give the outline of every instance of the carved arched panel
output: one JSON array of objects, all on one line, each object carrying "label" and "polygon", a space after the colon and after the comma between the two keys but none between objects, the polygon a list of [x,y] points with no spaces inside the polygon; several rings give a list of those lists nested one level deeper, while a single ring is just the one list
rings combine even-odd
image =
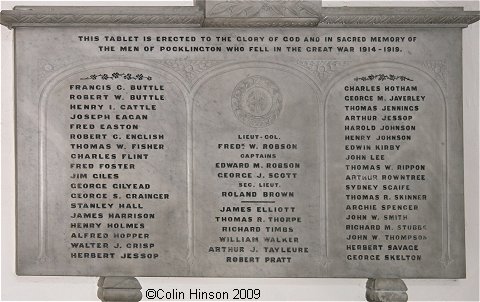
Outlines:
[{"label": "carved arched panel", "polygon": [[[187,175],[186,111],[185,92],[168,74],[137,63],[112,62],[70,68],[56,76],[45,86],[39,104],[39,205],[31,204],[39,207],[38,226],[38,248],[32,260],[37,261],[51,274],[118,275],[155,275],[181,271],[185,269],[188,254]],[[20,271],[28,269],[21,266]]]},{"label": "carved arched panel", "polygon": [[[195,214],[194,249],[197,271],[209,276],[223,275],[234,276],[317,276],[321,253],[321,240],[317,237],[321,230],[321,187],[310,184],[320,183],[321,155],[320,119],[318,100],[319,92],[314,83],[294,69],[279,65],[263,63],[235,64],[217,71],[199,85],[194,95],[193,110],[193,206]],[[312,232],[312,227],[318,230]]]},{"label": "carved arched panel", "polygon": [[385,276],[393,278],[400,276],[431,276],[432,272],[424,269],[436,267],[442,269],[441,260],[448,252],[448,211],[446,166],[447,158],[447,122],[446,101],[439,85],[429,76],[420,70],[403,64],[389,63],[364,64],[336,78],[328,91],[325,109],[326,164],[327,182],[326,198],[328,206],[328,254],[333,256],[331,265],[335,267],[334,275]]}]

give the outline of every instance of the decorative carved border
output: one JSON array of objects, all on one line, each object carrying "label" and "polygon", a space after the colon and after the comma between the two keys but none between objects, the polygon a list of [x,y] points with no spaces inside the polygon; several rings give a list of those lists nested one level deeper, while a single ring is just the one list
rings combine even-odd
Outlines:
[{"label": "decorative carved border", "polygon": [[404,81],[413,81],[413,80],[407,77],[402,75],[386,74],[371,74],[367,76],[355,77],[354,80],[356,82],[361,81],[365,82],[366,81],[371,81],[375,80],[382,81],[387,81],[385,80],[394,81],[399,80],[403,82]]},{"label": "decorative carved border", "polygon": [[347,25],[352,26],[356,25],[371,26],[398,25],[448,25],[464,27],[476,22],[480,19],[479,15],[464,14],[466,15],[385,15],[322,15],[319,26],[334,25]]},{"label": "decorative carved border", "polygon": [[388,7],[383,8],[377,7],[333,7],[329,8],[323,8],[319,26],[329,27],[330,26],[366,26],[370,27],[390,25],[395,26],[399,25],[416,26],[447,26],[464,27],[472,23],[477,22],[480,18],[480,12],[476,11],[465,11],[460,7],[448,7],[444,8],[440,7],[435,8],[429,7]]},{"label": "decorative carved border", "polygon": [[345,60],[298,60],[296,63],[316,76],[319,80],[320,85],[325,85],[329,78],[330,78],[347,67],[352,62]]},{"label": "decorative carved border", "polygon": [[109,15],[52,15],[27,15],[5,14],[2,13],[1,24],[8,26],[10,28],[20,26],[58,26],[67,24],[71,26],[88,25],[94,26],[103,25],[139,25],[155,25],[160,27],[164,27],[161,25],[187,25],[198,25],[202,23],[204,17],[190,16],[147,16],[129,15],[125,16]]},{"label": "decorative carved border", "polygon": [[279,0],[275,2],[271,0],[253,1],[223,0],[210,3],[203,1],[195,1],[195,7],[59,7],[17,7],[13,10],[5,10],[1,12],[0,23],[10,28],[20,26],[114,26],[123,25],[133,27],[284,27],[378,27],[392,26],[425,27],[465,27],[480,20],[480,13],[476,11],[465,11],[461,8],[401,8],[397,7],[379,8],[353,8],[349,7],[327,8],[321,9],[320,3],[313,4],[309,1],[297,0]]},{"label": "decorative carved border", "polygon": [[278,18],[287,17],[315,17],[320,15],[321,1],[288,0],[264,1],[247,1],[243,0],[217,1],[208,1],[206,7],[206,17],[274,17]]},{"label": "decorative carved border", "polygon": [[141,9],[129,7],[125,8],[121,7],[102,7],[98,9],[94,7],[72,7],[68,8],[62,7],[57,8],[49,7],[20,7],[13,10],[5,10],[1,12],[0,19],[0,23],[10,28],[22,26],[113,26],[124,25],[134,27],[140,27],[144,26],[153,27],[200,27],[204,20],[203,12],[196,7],[144,7]]},{"label": "decorative carved border", "polygon": [[162,60],[158,61],[158,63],[172,70],[172,71],[180,74],[186,82],[190,88],[194,85],[195,81],[205,72],[211,68],[225,62],[221,60],[196,60],[176,59],[173,60]]},{"label": "decorative carved border", "polygon": [[425,67],[430,73],[446,91],[448,86],[447,79],[447,73],[448,73],[446,60],[429,60],[424,62],[423,63],[423,67]]},{"label": "decorative carved border", "polygon": [[220,27],[224,28],[233,27],[283,27],[281,28],[290,27],[317,27],[318,23],[318,18],[267,18],[260,17],[256,18],[207,18],[204,23],[204,27]]}]

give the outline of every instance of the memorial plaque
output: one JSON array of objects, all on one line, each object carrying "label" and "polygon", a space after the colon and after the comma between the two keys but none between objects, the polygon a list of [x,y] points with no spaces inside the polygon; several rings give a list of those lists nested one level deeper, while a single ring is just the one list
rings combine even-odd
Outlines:
[{"label": "memorial plaque", "polygon": [[[458,27],[444,28],[429,27],[379,28],[357,28],[366,20],[354,16],[347,20],[330,10],[320,17],[317,10],[298,4],[278,21],[305,26],[316,20],[319,28],[123,28],[102,26],[82,27],[16,28],[17,220],[17,274],[22,275],[269,277],[455,278],[465,277],[464,209],[463,190],[462,69],[461,25],[478,19],[455,9],[461,17],[450,19],[437,17],[452,11],[439,9],[427,23],[447,20]],[[257,22],[232,1],[229,8],[210,6],[204,25],[229,27]],[[197,14],[191,13],[190,25],[195,25]],[[403,21],[413,25],[420,20],[411,18]],[[355,28],[339,28],[346,24],[356,24]]]}]

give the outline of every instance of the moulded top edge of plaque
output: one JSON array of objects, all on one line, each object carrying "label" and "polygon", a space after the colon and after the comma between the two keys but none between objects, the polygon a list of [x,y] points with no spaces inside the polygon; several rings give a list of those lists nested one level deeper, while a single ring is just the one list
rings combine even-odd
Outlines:
[{"label": "moulded top edge of plaque", "polygon": [[339,27],[343,26],[356,27],[386,27],[390,26],[401,27],[465,27],[480,20],[480,11],[466,11],[461,7],[448,7],[444,8],[422,7],[392,7],[388,8],[372,7],[332,7],[323,9],[321,19],[319,22],[319,27]]},{"label": "moulded top edge of plaque", "polygon": [[19,27],[58,26],[117,26],[121,25],[131,27],[287,27],[383,27],[387,26],[418,27],[465,27],[480,20],[480,11],[466,11],[461,7],[448,7],[444,8],[428,7],[423,8],[415,7],[341,7],[321,8],[321,2],[303,1],[195,1],[195,6],[109,7],[23,6],[16,7],[12,10],[5,10],[1,12],[0,23],[10,28]]},{"label": "moulded top edge of plaque", "polygon": [[166,14],[176,14],[174,15],[188,14],[197,15],[202,13],[201,8],[197,6],[14,6],[13,11],[36,14],[44,13],[63,14],[105,14],[116,14],[120,15],[131,14],[147,15]]},{"label": "moulded top edge of plaque", "polygon": [[131,27],[197,27],[201,26],[204,20],[204,13],[200,6],[138,6],[134,7],[130,6],[115,7],[111,6],[69,6],[17,6],[12,10],[1,10],[0,23],[5,26],[12,28],[16,27],[63,26],[79,27],[80,26],[117,26],[121,25]]}]

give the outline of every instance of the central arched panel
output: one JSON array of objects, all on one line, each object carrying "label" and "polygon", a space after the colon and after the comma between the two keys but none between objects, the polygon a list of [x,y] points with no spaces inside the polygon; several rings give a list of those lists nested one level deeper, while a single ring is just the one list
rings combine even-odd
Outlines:
[{"label": "central arched panel", "polygon": [[238,65],[218,71],[198,86],[194,96],[193,111],[193,206],[195,214],[194,229],[194,245],[196,270],[207,276],[313,276],[318,274],[321,251],[321,220],[320,153],[321,139],[319,107],[317,97],[320,93],[314,84],[295,70],[276,65],[260,64]]}]

